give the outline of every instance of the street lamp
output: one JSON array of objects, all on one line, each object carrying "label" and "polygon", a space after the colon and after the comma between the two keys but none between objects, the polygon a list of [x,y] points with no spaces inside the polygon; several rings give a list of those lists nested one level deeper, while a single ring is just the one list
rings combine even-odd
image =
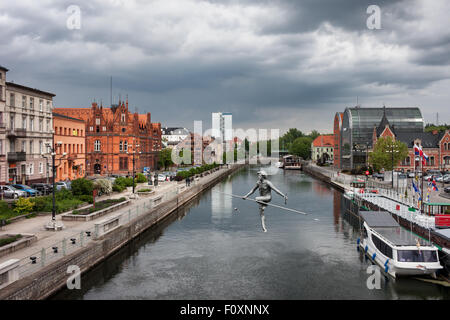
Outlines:
[{"label": "street lamp", "polygon": [[[50,150],[50,154],[52,158],[52,186],[53,184],[52,193],[52,220],[46,225],[46,229],[58,231],[56,230],[62,230],[65,226],[61,223],[56,222],[56,196],[55,198],[56,188],[55,180],[56,172],[56,148],[47,143],[46,145],[48,150],[49,148]],[[66,155],[65,151],[59,159],[58,158],[59,162],[58,166],[60,165],[62,160],[67,154]],[[57,142],[57,147],[61,147],[62,143],[61,142]]]},{"label": "street lamp", "polygon": [[[140,145],[138,144],[136,144],[132,146],[133,151],[132,152],[133,157],[132,160],[133,166],[132,173],[133,181],[132,192],[134,195],[135,191],[135,154],[138,147],[139,149]],[[139,151],[139,155],[140,154],[143,152]],[[128,150],[126,153],[129,154]]]}]

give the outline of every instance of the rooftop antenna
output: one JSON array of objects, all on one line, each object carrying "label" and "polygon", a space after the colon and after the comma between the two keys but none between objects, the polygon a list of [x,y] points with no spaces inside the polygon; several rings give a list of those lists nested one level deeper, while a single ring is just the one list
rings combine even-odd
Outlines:
[{"label": "rooftop antenna", "polygon": [[112,102],[112,75],[110,78],[110,101],[111,105],[110,103],[111,107],[113,103]]}]

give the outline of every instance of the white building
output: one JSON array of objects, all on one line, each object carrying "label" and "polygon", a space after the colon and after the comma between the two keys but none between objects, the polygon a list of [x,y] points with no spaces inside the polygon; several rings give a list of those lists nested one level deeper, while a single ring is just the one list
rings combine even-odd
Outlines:
[{"label": "white building", "polygon": [[233,113],[224,113],[219,112],[215,113],[212,113],[212,137],[216,139],[221,139],[225,142],[233,140],[232,114]]},{"label": "white building", "polygon": [[[52,145],[52,133],[53,129],[52,116],[53,103],[52,100],[55,95],[51,93],[5,81],[7,69],[0,66],[0,89],[1,93],[0,98],[0,184],[9,183],[15,183],[30,184],[36,182],[46,182],[47,168],[50,160],[43,158],[41,154],[47,151],[46,144]],[[51,175],[51,169],[48,174]]]},{"label": "white building", "polygon": [[172,148],[179,143],[184,140],[188,137],[190,133],[188,129],[179,127],[166,127],[161,129],[162,136],[162,142],[165,148]]}]

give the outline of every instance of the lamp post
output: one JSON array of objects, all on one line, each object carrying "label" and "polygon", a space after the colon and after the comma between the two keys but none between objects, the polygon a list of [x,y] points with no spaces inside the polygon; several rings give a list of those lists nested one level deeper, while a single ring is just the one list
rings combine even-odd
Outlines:
[{"label": "lamp post", "polygon": [[[50,144],[46,144],[47,148],[50,150],[50,154],[52,158],[52,186],[53,184],[52,191],[52,220],[46,225],[46,229],[51,230],[62,230],[65,226],[61,223],[56,222],[56,185],[55,181],[56,171],[56,148],[51,146]],[[66,155],[65,151],[59,159],[58,158],[59,162],[58,166],[60,165],[62,160]],[[58,142],[56,146],[61,147],[62,143]]]},{"label": "lamp post", "polygon": [[[137,150],[140,146],[139,144],[135,144],[131,147],[133,148],[132,155],[133,155],[132,162],[133,167],[132,168],[132,176],[133,180],[132,193],[134,196],[135,192],[135,154]],[[127,153],[128,154],[129,154],[128,150]],[[140,150],[139,153],[140,154],[141,154]]]}]

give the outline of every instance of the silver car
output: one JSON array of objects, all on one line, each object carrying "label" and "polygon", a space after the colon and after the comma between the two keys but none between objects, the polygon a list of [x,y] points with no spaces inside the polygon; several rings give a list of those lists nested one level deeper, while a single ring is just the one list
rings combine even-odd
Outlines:
[{"label": "silver car", "polygon": [[0,186],[0,194],[3,194],[3,197],[6,198],[16,199],[20,197],[25,197],[27,196],[27,192],[23,190],[20,190],[8,185],[4,185],[6,186]]}]

